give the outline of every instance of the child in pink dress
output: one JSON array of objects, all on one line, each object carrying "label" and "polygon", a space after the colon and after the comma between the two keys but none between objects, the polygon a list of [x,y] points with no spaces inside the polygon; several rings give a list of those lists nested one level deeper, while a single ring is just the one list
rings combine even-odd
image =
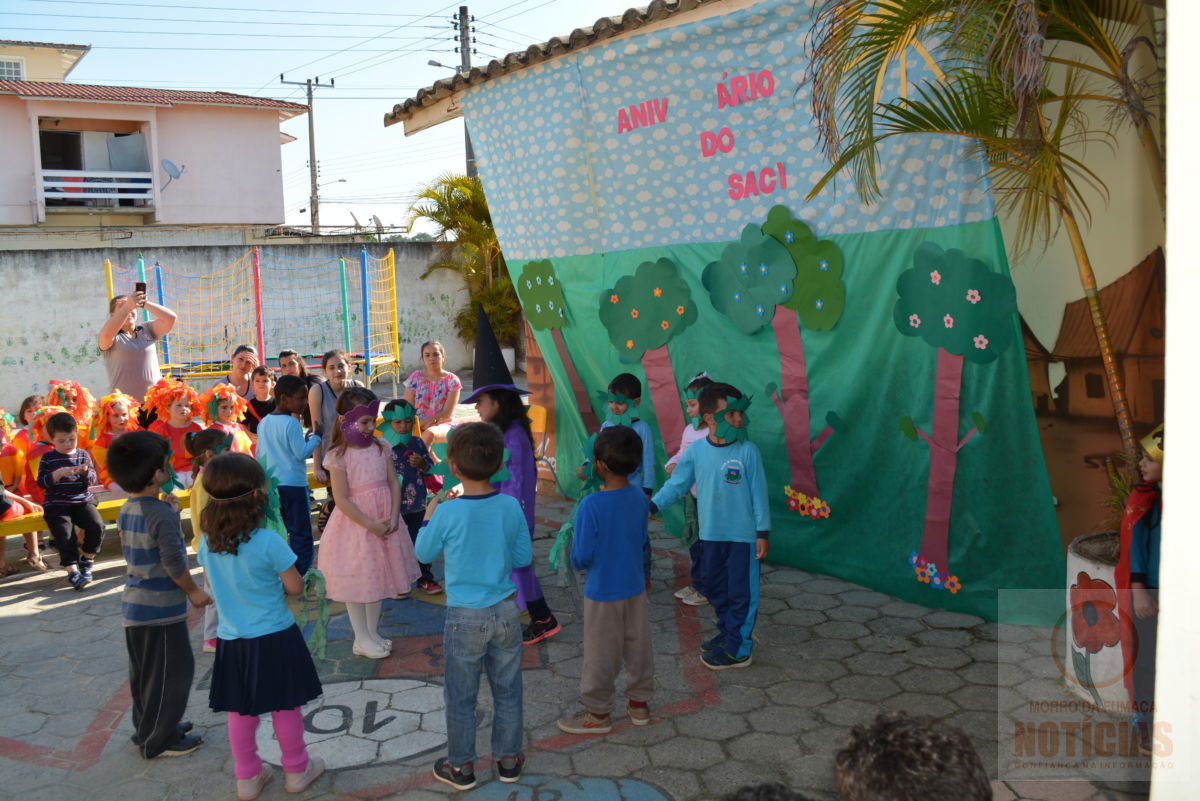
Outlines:
[{"label": "child in pink dress", "polygon": [[379,660],[389,655],[392,643],[377,633],[383,599],[409,593],[420,572],[406,528],[402,530],[400,485],[391,460],[391,451],[374,436],[379,403],[374,393],[362,388],[347,388],[337,400],[338,417],[330,451],[323,462],[329,472],[335,507],[321,537],[317,566],[326,578],[327,598],[345,603],[355,637],[353,654]]}]

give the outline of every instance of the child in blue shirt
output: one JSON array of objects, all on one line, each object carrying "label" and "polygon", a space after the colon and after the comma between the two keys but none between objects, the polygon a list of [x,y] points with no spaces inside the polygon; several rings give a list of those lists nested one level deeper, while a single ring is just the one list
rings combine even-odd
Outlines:
[{"label": "child in blue shirt", "polygon": [[281,515],[288,534],[288,544],[296,555],[295,569],[303,577],[312,565],[314,547],[311,520],[311,497],[309,492],[306,461],[313,454],[322,439],[314,433],[305,433],[299,419],[308,406],[308,385],[298,376],[282,375],[275,387],[275,408],[258,423],[256,457],[265,470],[270,468],[277,483]]},{"label": "child in blue shirt", "polygon": [[[414,546],[423,522],[427,499],[427,487],[424,479],[433,465],[433,460],[429,450],[422,438],[412,434],[416,417],[416,408],[406,400],[398,399],[389,402],[383,410],[383,423],[380,430],[384,439],[392,449],[392,462],[401,484],[401,515]],[[429,594],[441,594],[444,588],[435,580],[430,564],[419,563],[421,576],[417,583],[417,587]]]},{"label": "child in blue shirt", "polygon": [[575,734],[597,734],[612,731],[611,714],[614,703],[614,683],[623,663],[628,675],[626,708],[632,724],[639,726],[650,723],[648,704],[654,688],[654,667],[647,595],[645,591],[642,556],[647,537],[648,502],[641,488],[630,484],[627,477],[638,467],[643,443],[631,427],[615,426],[600,431],[594,446],[594,470],[603,483],[602,489],[581,499],[577,512],[570,559],[574,569],[587,572],[584,594],[584,653],[581,674],[582,711],[556,723],[565,732]]},{"label": "child in blue shirt", "polygon": [[260,464],[247,454],[233,452],[216,455],[206,466],[199,480],[210,498],[201,514],[202,539],[197,553],[219,610],[218,640],[208,699],[213,712],[226,712],[238,799],[249,801],[257,798],[274,773],[259,757],[256,735],[261,715],[269,712],[280,751],[287,793],[301,793],[326,770],[324,761],[308,754],[304,740],[304,722],[301,707],[322,694],[320,681],[302,634],[287,605],[285,594],[297,595],[303,591],[303,579],[294,566],[297,557],[277,533],[261,526],[268,500],[265,491],[266,475]]},{"label": "child in blue shirt", "polygon": [[652,513],[674,504],[696,484],[700,539],[704,543],[705,589],[717,615],[718,634],[702,645],[702,662],[712,670],[747,667],[751,664],[752,635],[759,603],[759,561],[767,556],[770,525],[766,479],[760,452],[754,444],[746,440],[745,412],[750,400],[732,385],[717,382],[704,387],[699,398],[699,410],[708,432],[707,437],[689,446],[665,486],[653,497],[650,507]]},{"label": "child in blue shirt", "polygon": [[414,548],[418,561],[429,563],[444,555],[447,604],[444,628],[444,689],[449,756],[436,760],[433,777],[462,791],[475,787],[476,703],[481,669],[486,671],[493,699],[492,755],[502,782],[517,782],[523,770],[523,689],[521,673],[522,630],[515,598],[516,586],[511,577],[512,569],[532,564],[532,543],[519,501],[496,491],[488,480],[501,468],[505,443],[499,427],[483,422],[460,425],[448,439],[447,459],[451,473],[462,481],[462,495],[440,507],[435,497],[426,507],[425,522]]}]

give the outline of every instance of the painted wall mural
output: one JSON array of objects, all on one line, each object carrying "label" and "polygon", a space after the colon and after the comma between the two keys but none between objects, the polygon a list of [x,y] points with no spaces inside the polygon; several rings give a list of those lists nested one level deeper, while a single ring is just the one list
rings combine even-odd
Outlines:
[{"label": "painted wall mural", "polygon": [[[595,426],[595,398],[618,372],[634,372],[645,384],[639,414],[655,430],[658,465],[676,450],[683,425],[682,388],[701,370],[771,404],[756,404],[749,432],[768,466],[773,523],[771,560],[840,577],[914,601],[997,617],[997,589],[1059,587],[1063,579],[1062,551],[1033,413],[1024,350],[1010,345],[1021,334],[1000,230],[981,167],[948,138],[915,136],[880,153],[883,200],[863,205],[846,181],[836,181],[810,203],[803,198],[828,166],[819,150],[804,81],[811,21],[805,5],[767,0],[740,10],[598,45],[481,84],[465,93],[463,104],[501,244],[556,391],[554,397],[559,476],[571,490],[574,457]],[[910,83],[928,78],[921,64],[909,64]],[[1040,620],[1040,610],[1011,613],[1005,613]]]}]

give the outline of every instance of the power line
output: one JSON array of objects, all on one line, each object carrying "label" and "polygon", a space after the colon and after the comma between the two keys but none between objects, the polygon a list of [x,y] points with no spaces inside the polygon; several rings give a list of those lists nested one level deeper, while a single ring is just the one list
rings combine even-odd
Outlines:
[{"label": "power line", "polygon": [[[99,2],[95,0],[39,0],[39,4],[48,3],[71,4],[78,4],[92,6],[115,6],[145,8],[156,8],[190,10],[211,10],[257,12],[275,14],[281,13],[279,8],[266,9],[258,8],[198,6],[119,2]],[[336,15],[345,15],[358,17],[377,16],[422,18],[429,15],[405,14],[400,14],[388,12],[328,11],[321,11],[290,9],[284,13],[293,14]],[[291,23],[271,23],[275,24],[293,24]]]},{"label": "power line", "polygon": [[[0,12],[4,16],[31,16],[41,18],[66,18],[76,20],[90,19],[111,22],[122,21],[155,22],[159,21],[196,23],[216,25],[236,25],[242,27],[249,25],[269,25],[273,28],[280,25],[330,28],[335,27],[364,28],[377,29],[379,24],[364,24],[313,22],[287,22],[256,20],[248,20],[244,21],[215,19],[195,19],[164,17],[120,17],[93,15],[61,14],[52,14],[28,12],[6,12]],[[407,27],[435,28],[440,26],[409,26]],[[25,30],[56,30],[54,29],[21,29]]]},{"label": "power line", "polygon": [[[176,35],[194,37],[249,37],[256,38],[289,39],[303,38],[308,39],[350,39],[361,38],[361,34],[290,34],[268,33],[259,34],[251,33],[178,31],[139,31],[108,29],[75,29],[53,28],[7,27],[5,30],[64,33],[68,34],[83,33],[91,34],[100,33],[159,36],[166,35]],[[411,36],[384,37],[394,41],[419,41],[429,37]],[[421,26],[432,28],[436,26]]]}]

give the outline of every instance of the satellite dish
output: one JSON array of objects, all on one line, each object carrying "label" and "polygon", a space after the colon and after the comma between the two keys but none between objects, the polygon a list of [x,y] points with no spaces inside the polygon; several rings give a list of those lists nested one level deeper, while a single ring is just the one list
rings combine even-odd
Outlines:
[{"label": "satellite dish", "polygon": [[356,232],[361,232],[362,226],[352,211],[348,212],[352,218],[354,222],[354,227]]},{"label": "satellite dish", "polygon": [[169,176],[167,183],[163,187],[163,192],[172,181],[180,177],[186,169],[186,165],[179,167],[173,162],[167,159],[162,159],[160,162],[161,167]]}]

